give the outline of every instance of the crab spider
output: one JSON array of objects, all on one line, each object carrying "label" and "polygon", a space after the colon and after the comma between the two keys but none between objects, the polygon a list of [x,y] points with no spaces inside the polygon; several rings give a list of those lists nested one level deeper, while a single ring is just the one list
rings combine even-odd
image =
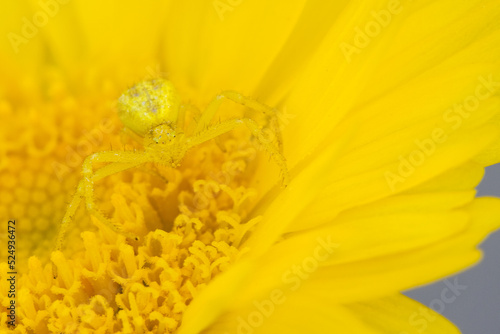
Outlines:
[{"label": "crab spider", "polygon": [[[264,139],[260,125],[254,120],[250,118],[235,118],[212,124],[212,120],[224,100],[228,100],[244,106],[262,114],[272,120],[276,120],[276,110],[233,91],[225,91],[215,97],[209,104],[198,120],[195,131],[192,135],[186,135],[183,131],[185,113],[181,105],[179,96],[172,83],[166,80],[157,79],[139,83],[125,92],[118,100],[118,114],[126,129],[131,130],[134,134],[143,139],[144,151],[105,151],[94,153],[85,159],[82,168],[83,176],[62,220],[56,243],[56,250],[60,250],[69,225],[79,206],[82,199],[85,200],[87,211],[113,230],[129,237],[134,237],[124,231],[101,213],[97,208],[94,201],[94,182],[108,176],[149,162],[178,167],[185,154],[192,148],[226,133],[240,126],[246,126],[259,141],[281,170],[283,175],[283,185],[287,185],[289,181],[288,169],[281,148],[281,139],[279,129],[276,125],[272,131],[276,136],[276,145]],[[93,163],[109,163],[97,170],[93,169]]]}]

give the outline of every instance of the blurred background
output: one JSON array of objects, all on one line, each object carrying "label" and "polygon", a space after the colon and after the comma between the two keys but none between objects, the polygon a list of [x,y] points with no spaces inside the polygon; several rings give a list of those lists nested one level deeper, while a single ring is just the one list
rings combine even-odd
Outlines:
[{"label": "blurred background", "polygon": [[[481,247],[484,253],[482,262],[469,270],[431,285],[407,291],[405,294],[442,314],[453,322],[461,329],[463,334],[500,334],[500,230],[486,238]],[[500,197],[500,164],[487,167],[485,177],[477,189],[477,196],[493,196]],[[423,315],[415,314],[413,319],[416,330],[425,334],[425,319]],[[451,292],[450,286],[456,288],[455,293]]]}]

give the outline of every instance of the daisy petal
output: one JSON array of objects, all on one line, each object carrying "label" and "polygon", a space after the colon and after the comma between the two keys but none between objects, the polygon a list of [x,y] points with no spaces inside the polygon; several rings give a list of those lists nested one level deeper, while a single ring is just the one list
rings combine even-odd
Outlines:
[{"label": "daisy petal", "polygon": [[340,305],[336,305],[325,299],[309,299],[306,294],[299,294],[286,295],[280,290],[274,290],[273,297],[274,304],[271,300],[261,300],[255,299],[253,303],[230,314],[225,315],[209,328],[201,333],[205,334],[229,333],[247,333],[260,334],[283,333],[319,333],[380,334],[384,333],[367,326],[357,317],[355,313]]},{"label": "daisy petal", "polygon": [[[335,162],[329,173],[335,179],[330,182],[326,181],[327,186],[314,203],[303,212],[301,216],[324,217],[320,220],[296,220],[293,225],[287,227],[289,232],[312,227],[326,223],[342,211],[393,195],[397,192],[410,189],[429,180],[471,159],[496,139],[498,135],[495,128],[487,127],[458,136],[450,137],[447,141],[435,146],[433,154],[425,155],[412,140],[397,142],[397,136],[387,138],[378,143],[369,144],[372,148],[361,149],[357,152]],[[418,153],[420,161],[414,166],[410,161],[414,151]],[[365,165],[359,159],[362,155],[369,162]],[[395,139],[398,144],[391,144]]]},{"label": "daisy petal", "polygon": [[[414,251],[437,244],[465,231],[469,222],[469,214],[463,210],[450,211],[450,208],[472,201],[474,193],[469,192],[453,194],[427,194],[395,199],[370,208],[364,208],[341,215],[331,224],[326,227],[291,235],[271,248],[264,259],[259,262],[259,269],[252,280],[260,282],[259,286],[250,286],[238,295],[242,299],[247,299],[273,287],[280,286],[285,282],[294,284],[294,274],[304,271],[304,278],[319,267],[348,265],[371,260],[378,261],[379,258]],[[423,204],[433,202],[438,205],[422,212]]]},{"label": "daisy petal", "polygon": [[402,295],[395,295],[377,300],[355,304],[347,305],[347,309],[351,310],[371,328],[378,329],[381,333],[416,334],[422,333],[433,334],[459,334],[460,332],[454,325],[438,313],[411,299]]},{"label": "daisy petal", "polygon": [[[469,225],[464,231],[430,246],[412,251],[390,256],[344,265],[320,268],[306,283],[314,285],[323,282],[330,282],[332,288],[329,292],[332,298],[344,302],[360,300],[366,300],[370,295],[375,298],[420,285],[425,284],[456,272],[477,262],[480,258],[481,253],[475,247],[490,233],[500,226],[500,200],[495,198],[482,198],[476,200],[470,205],[466,207],[471,216]],[[323,294],[326,292],[318,290],[317,295]]]},{"label": "daisy petal", "polygon": [[[496,141],[490,145],[482,152],[474,158],[474,162],[475,161],[483,166],[489,166],[500,162],[500,141]],[[499,134],[500,132],[500,112],[491,121],[492,124],[497,127]]]},{"label": "daisy petal", "polygon": [[[248,2],[244,1],[217,1],[173,2],[169,10],[170,14],[166,20],[166,31],[164,47],[166,66],[173,81],[180,85],[180,89],[195,89],[197,97],[206,100],[225,89],[232,89],[248,95],[253,92],[271,64],[282,49],[300,17],[306,1],[302,0],[289,1],[286,5],[276,2],[268,2],[261,0]],[[178,16],[179,12],[188,12],[189,16]]]},{"label": "daisy petal", "polygon": [[[480,257],[480,252],[476,250],[477,244],[483,240],[486,235],[500,226],[500,200],[493,198],[476,199],[461,210],[436,214],[418,213],[391,216],[383,213],[384,209],[378,212],[382,215],[338,224],[334,226],[292,236],[273,247],[264,258],[258,261],[258,269],[252,276],[251,281],[259,281],[260,285],[249,285],[239,291],[237,305],[243,305],[254,298],[262,298],[276,288],[293,291],[307,287],[318,297],[328,295],[332,302],[347,303],[382,297],[412,287],[431,282],[462,269],[476,262]],[[328,289],[321,287],[328,285]]]},{"label": "daisy petal", "polygon": [[444,173],[405,192],[405,194],[416,194],[430,192],[455,191],[470,190],[475,188],[480,182],[484,175],[484,168],[480,165],[474,162],[468,162],[458,167],[452,169]]},{"label": "daisy petal", "polygon": [[[167,2],[148,2],[140,3],[131,0],[121,1],[109,1],[105,3],[93,1],[77,1],[70,3],[73,17],[78,21],[79,44],[65,42],[64,32],[55,29],[50,31],[53,51],[62,58],[68,57],[66,47],[71,44],[83,54],[70,58],[84,63],[92,70],[96,67],[104,77],[116,77],[118,82],[122,83],[124,90],[127,86],[142,80],[165,76],[161,68],[161,63],[158,57],[160,46],[160,37],[162,33],[162,25],[165,19]],[[116,38],[116,36],[123,36],[123,38]],[[108,69],[113,69],[111,74]]]},{"label": "daisy petal", "polygon": [[[418,5],[414,3],[401,5],[392,17],[389,25],[356,54],[350,63],[343,54],[340,45],[344,43],[353,43],[357,31],[375,20],[373,12],[388,11],[387,4],[371,1],[368,8],[360,9],[359,16],[350,13],[353,22],[338,21],[340,27],[334,26],[319,50],[285,102],[288,113],[296,116],[285,129],[284,138],[286,153],[291,165],[309,154],[327,138],[333,139],[340,130],[336,128],[344,117],[367,103],[372,102],[395,89],[402,89],[419,77],[427,84],[433,84],[423,78],[441,73],[449,73],[456,72],[458,76],[466,68],[476,67],[475,71],[470,72],[469,78],[455,82],[459,86],[465,84],[475,85],[479,75],[499,74],[498,64],[500,32],[494,18],[500,15],[500,9],[495,1],[477,1],[462,3],[460,7],[449,1],[439,1]],[[427,98],[422,93],[429,93],[433,90],[421,86],[414,96],[420,98],[418,106],[424,101],[437,102],[440,100]],[[409,52],[406,60],[398,58],[408,43],[420,52]],[[429,17],[448,17],[454,22],[453,29],[443,29],[442,25],[448,25],[447,21],[429,19]],[[451,102],[440,110],[440,117],[447,108],[460,101],[455,94],[450,94]],[[449,84],[433,91],[445,98],[444,91],[454,87]],[[467,33],[467,38],[459,38],[456,32],[457,25]],[[399,108],[399,116],[414,104],[407,101],[404,108]],[[389,120],[396,118],[387,113],[382,119]],[[361,76],[368,79],[362,84],[356,79]],[[395,56],[387,56],[388,50],[393,50]],[[385,57],[397,58],[396,62]],[[396,109],[385,109],[388,113]],[[470,94],[465,91],[463,98]],[[414,19],[415,16],[427,19]],[[408,110],[407,115],[415,114]],[[473,25],[467,24],[473,20]]]},{"label": "daisy petal", "polygon": [[0,32],[4,37],[0,42],[0,68],[3,79],[0,84],[0,95],[9,96],[15,96],[20,92],[16,89],[30,89],[29,93],[33,93],[33,80],[32,76],[39,74],[44,52],[43,40],[39,36],[39,31],[37,27],[33,25],[32,20],[33,13],[25,2],[10,2],[5,4],[0,12]]},{"label": "daisy petal", "polygon": [[[333,304],[326,298],[309,299],[306,286],[298,293],[287,293],[278,289],[273,291],[267,298],[254,300],[251,304],[234,312],[223,316],[202,334],[223,333],[249,333],[260,334],[284,332],[289,333],[351,333],[374,334],[395,333],[416,334],[424,332],[431,334],[456,334],[461,333],[455,326],[442,316],[421,304],[402,295],[396,295],[376,300],[360,303],[343,305]],[[323,289],[329,289],[326,285]]]}]

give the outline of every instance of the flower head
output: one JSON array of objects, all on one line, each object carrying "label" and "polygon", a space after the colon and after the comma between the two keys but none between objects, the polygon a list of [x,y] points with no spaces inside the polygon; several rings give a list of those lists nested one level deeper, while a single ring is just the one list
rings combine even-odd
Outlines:
[{"label": "flower head", "polygon": [[[4,308],[16,301],[15,330],[8,311],[0,315],[1,326],[18,332],[179,333],[352,333],[421,332],[407,317],[421,306],[398,292],[442,278],[479,261],[478,243],[500,224],[499,200],[474,196],[485,166],[500,161],[499,130],[500,33],[498,1],[348,1],[328,3],[302,0],[287,2],[237,1],[141,3],[123,0],[120,4],[51,0],[29,7],[10,3],[0,24],[6,36],[0,57],[0,114],[5,121],[0,126],[0,214],[16,221],[16,297],[9,297],[9,262],[0,263],[0,302]],[[164,132],[153,133],[155,125],[173,127],[194,144],[177,156],[164,149],[158,159],[137,160],[148,147],[162,143]],[[58,229],[81,178],[95,185],[73,198],[87,203],[71,216],[62,250],[54,251]],[[457,329],[445,319],[429,310],[434,321],[428,324],[428,333],[457,333]],[[173,89],[169,83],[164,95],[147,96],[163,76],[178,90],[179,101],[165,98]],[[251,98],[246,102],[218,105],[217,95],[226,89]],[[93,161],[81,170],[87,156],[106,151],[129,160]],[[217,132],[225,122],[248,125]],[[136,116],[145,104],[153,114]],[[208,118],[215,102],[218,108],[215,117]],[[1,239],[7,244],[9,233],[6,226]],[[258,111],[257,100],[270,107]]]}]

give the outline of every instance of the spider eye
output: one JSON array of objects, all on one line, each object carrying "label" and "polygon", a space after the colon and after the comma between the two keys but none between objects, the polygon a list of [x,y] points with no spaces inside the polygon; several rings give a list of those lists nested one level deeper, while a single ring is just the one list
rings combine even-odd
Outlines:
[{"label": "spider eye", "polygon": [[163,79],[156,79],[154,80],[144,81],[137,84],[122,94],[118,100],[118,113],[120,118],[124,125],[139,135],[143,136],[152,128],[162,123],[176,123],[178,116],[178,112],[180,104],[180,99],[178,94],[171,82]]}]

